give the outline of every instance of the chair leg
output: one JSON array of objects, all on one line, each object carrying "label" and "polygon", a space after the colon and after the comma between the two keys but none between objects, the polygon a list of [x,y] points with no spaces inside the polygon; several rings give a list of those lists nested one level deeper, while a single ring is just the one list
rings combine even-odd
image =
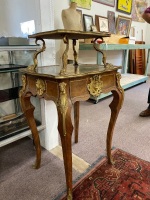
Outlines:
[{"label": "chair leg", "polygon": [[78,101],[74,103],[74,125],[75,139],[75,143],[78,143],[78,139],[79,125],[79,101]]}]

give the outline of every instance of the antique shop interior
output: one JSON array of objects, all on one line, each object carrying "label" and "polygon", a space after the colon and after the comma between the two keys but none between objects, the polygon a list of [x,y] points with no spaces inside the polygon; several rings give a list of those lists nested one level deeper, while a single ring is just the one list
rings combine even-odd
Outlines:
[{"label": "antique shop interior", "polygon": [[148,107],[148,96],[150,80],[150,61],[149,57],[150,49],[150,39],[149,34],[150,26],[142,17],[143,12],[150,6],[150,0],[46,0],[1,0],[0,11],[0,107],[0,200],[55,200],[88,199],[92,200],[101,199],[150,199],[150,142],[149,125],[150,113],[145,117],[141,117],[140,113]]}]

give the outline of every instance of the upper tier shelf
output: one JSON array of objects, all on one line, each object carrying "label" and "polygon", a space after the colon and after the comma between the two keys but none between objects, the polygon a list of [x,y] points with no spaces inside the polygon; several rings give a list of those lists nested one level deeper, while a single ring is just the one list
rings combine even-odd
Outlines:
[{"label": "upper tier shelf", "polygon": [[110,37],[111,34],[108,32],[90,32],[78,31],[62,29],[59,29],[51,31],[37,33],[32,35],[27,36],[30,38],[34,38],[39,39],[37,38],[48,39],[63,39],[66,35],[68,39],[86,39],[93,38],[106,37]]},{"label": "upper tier shelf", "polygon": [[87,39],[92,38],[94,39],[93,44],[93,45],[95,48],[95,50],[101,52],[103,55],[103,63],[105,68],[107,67],[106,64],[106,58],[103,52],[96,47],[95,46],[96,40],[100,37],[103,41],[103,37],[109,37],[111,34],[108,32],[91,32],[79,31],[62,29],[58,29],[52,31],[42,32],[27,36],[30,38],[36,38],[36,44],[38,40],[41,40],[43,43],[42,49],[38,52],[36,54],[34,57],[34,65],[28,67],[30,68],[27,69],[34,71],[36,68],[38,63],[37,60],[37,55],[42,52],[45,51],[46,47],[44,39],[62,39],[65,44],[66,44],[66,48],[62,56],[62,67],[60,71],[60,75],[65,75],[67,71],[68,58],[69,44],[69,40],[72,39],[73,41],[73,47],[72,45],[74,60],[74,66],[78,66],[78,57],[77,52],[75,48],[76,44],[76,40],[81,39]]}]

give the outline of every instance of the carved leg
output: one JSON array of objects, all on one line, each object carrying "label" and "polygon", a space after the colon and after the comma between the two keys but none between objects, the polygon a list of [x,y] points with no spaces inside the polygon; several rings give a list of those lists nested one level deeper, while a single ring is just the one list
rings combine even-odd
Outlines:
[{"label": "carved leg", "polygon": [[65,36],[63,39],[64,43],[66,44],[66,48],[62,56],[62,60],[63,66],[60,72],[60,75],[64,75],[66,73],[67,67],[68,54],[69,48],[69,41],[67,37]]},{"label": "carved leg", "polygon": [[76,44],[76,40],[74,38],[73,41],[73,48],[74,54],[73,52],[74,58],[74,65],[78,65],[78,56],[77,52],[75,48]]},{"label": "carved leg", "polygon": [[33,105],[31,104],[30,99],[31,96],[27,95],[29,96],[22,96],[24,95],[20,96],[20,101],[23,113],[25,114],[28,124],[31,130],[35,146],[36,152],[36,161],[34,167],[34,168],[38,169],[40,167],[41,159],[41,149],[39,137],[35,121],[33,113],[34,113],[34,109],[35,109]]},{"label": "carved leg", "polygon": [[123,89],[122,91],[120,90],[115,90],[117,91],[112,91],[113,95],[113,100],[109,106],[110,106],[111,111],[111,115],[109,124],[107,134],[107,151],[108,163],[113,164],[112,156],[111,155],[111,151],[112,141],[113,133],[117,118],[123,102],[124,97],[123,93],[124,95]]},{"label": "carved leg", "polygon": [[[67,191],[67,200],[72,200],[72,154],[71,139],[73,128],[71,121],[71,114],[70,109],[69,109],[66,114],[66,116],[63,116],[58,110],[59,121],[58,124],[58,128],[61,140],[62,146],[63,155],[64,161],[65,173],[66,177]],[[66,127],[64,130],[63,126],[63,122],[63,118],[65,117],[65,123]]]},{"label": "carved leg", "polygon": [[75,143],[78,143],[78,138],[79,124],[79,102],[75,102],[74,105],[74,125],[75,139]]},{"label": "carved leg", "polygon": [[59,84],[60,92],[60,96],[57,104],[58,116],[58,130],[60,135],[62,146],[63,155],[64,161],[65,173],[66,177],[67,193],[67,200],[72,200],[72,144],[71,139],[72,135],[73,127],[71,120],[71,109],[72,105],[67,95],[67,84],[63,82]]}]

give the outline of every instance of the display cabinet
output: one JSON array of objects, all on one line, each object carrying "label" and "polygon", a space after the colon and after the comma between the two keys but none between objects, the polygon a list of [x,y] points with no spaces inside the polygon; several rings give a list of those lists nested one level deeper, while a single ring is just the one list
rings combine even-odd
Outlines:
[{"label": "display cabinet", "polygon": [[[21,68],[26,68],[27,66],[32,64],[35,51],[39,49],[39,45],[29,45],[25,46],[0,46],[0,146],[3,146],[4,141],[8,140],[13,137],[17,138],[17,134],[19,139],[21,135],[23,135],[25,131],[29,129],[25,118],[21,111],[19,99],[19,92],[21,85],[20,74],[19,76],[18,70]],[[36,107],[36,109],[34,113],[37,125],[41,125],[41,115],[40,102],[37,98],[32,98],[31,100]],[[7,144],[7,142],[4,143]]]}]

